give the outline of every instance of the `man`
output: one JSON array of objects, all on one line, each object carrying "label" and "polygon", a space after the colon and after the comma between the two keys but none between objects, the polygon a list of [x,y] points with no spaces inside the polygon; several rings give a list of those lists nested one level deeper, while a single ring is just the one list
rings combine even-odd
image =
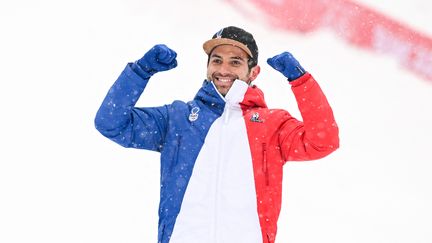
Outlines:
[{"label": "man", "polygon": [[290,53],[286,52],[269,59],[268,64],[283,74],[291,85],[304,121],[295,120],[286,110],[267,109],[262,91],[250,83],[261,73],[258,63],[258,48],[252,35],[241,28],[231,26],[222,29],[202,45],[208,57],[207,77],[194,99],[188,102],[176,101],[166,106],[143,108],[134,107],[151,76],[160,71],[167,71],[177,66],[176,53],[164,45],[156,45],[135,63],[129,63],[108,93],[95,118],[96,128],[105,136],[123,146],[157,151],[161,153],[161,181],[158,242],[167,243],[209,243],[213,242],[228,243],[273,243],[276,237],[277,223],[281,205],[282,169],[286,161],[312,160],[322,158],[339,147],[338,130],[330,107],[318,84]]}]

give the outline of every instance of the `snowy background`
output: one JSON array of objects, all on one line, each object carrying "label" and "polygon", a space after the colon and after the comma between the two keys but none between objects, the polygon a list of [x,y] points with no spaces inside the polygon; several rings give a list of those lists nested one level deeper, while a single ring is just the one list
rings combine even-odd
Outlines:
[{"label": "snowy background", "polygon": [[[0,243],[29,242],[111,243],[156,242],[159,193],[159,158],[157,153],[123,148],[106,139],[94,129],[93,118],[107,91],[128,62],[138,59],[155,44],[162,42],[178,52],[178,68],[154,76],[138,104],[142,106],[162,105],[175,99],[188,100],[193,97],[204,79],[206,70],[206,58],[201,44],[222,27],[235,24],[253,33],[260,49],[261,74],[255,83],[263,89],[269,107],[286,109],[298,117],[295,100],[283,77],[265,63],[266,58],[290,50],[308,71],[317,79],[330,101],[340,128],[341,148],[327,158],[313,162],[288,164],[285,169],[283,202],[277,242],[313,243],[317,242],[340,243],[432,243],[432,183],[431,126],[432,82],[422,79],[405,69],[390,57],[358,49],[337,38],[333,33],[322,30],[306,34],[276,31],[260,20],[248,18],[224,1],[212,0],[154,1],[125,0],[27,1],[0,1],[0,100],[1,104],[0,135]],[[366,4],[428,35],[432,36],[432,4],[426,0],[384,1],[361,0]]]}]

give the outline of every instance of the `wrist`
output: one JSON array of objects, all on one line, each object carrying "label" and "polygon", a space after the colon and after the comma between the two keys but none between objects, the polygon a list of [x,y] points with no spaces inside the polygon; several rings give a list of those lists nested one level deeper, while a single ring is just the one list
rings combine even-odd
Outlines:
[{"label": "wrist", "polygon": [[293,81],[299,78],[305,74],[306,72],[302,66],[300,65],[298,65],[293,67],[293,71],[292,71],[286,75],[287,78],[289,82]]},{"label": "wrist", "polygon": [[312,76],[309,72],[306,72],[305,74],[294,80],[290,81],[289,80],[289,84],[293,87],[301,86],[302,85],[308,81]]},{"label": "wrist", "polygon": [[143,58],[144,59],[140,59],[135,62],[139,67],[140,68],[144,71],[150,74],[151,75],[152,75],[158,72],[158,70],[154,69],[150,63],[145,59]]},{"label": "wrist", "polygon": [[138,61],[135,61],[131,66],[132,70],[141,77],[145,79],[147,79],[151,77],[155,72],[148,69],[150,68],[146,68],[139,64]]}]

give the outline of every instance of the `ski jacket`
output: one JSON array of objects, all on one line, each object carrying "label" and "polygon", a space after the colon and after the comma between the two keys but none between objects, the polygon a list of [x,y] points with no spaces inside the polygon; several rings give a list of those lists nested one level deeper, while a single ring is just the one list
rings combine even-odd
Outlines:
[{"label": "ski jacket", "polygon": [[157,107],[139,108],[135,106],[149,79],[143,78],[133,71],[133,64],[128,64],[105,98],[95,118],[95,126],[104,136],[125,147],[144,149],[160,152],[161,170],[161,180],[158,231],[158,243],[232,243],[274,243],[277,230],[277,222],[281,207],[282,181],[283,165],[288,161],[302,161],[322,158],[337,149],[339,145],[338,128],[334,119],[332,110],[318,84],[309,73],[290,83],[304,121],[295,120],[286,110],[267,108],[262,91],[255,86],[249,86],[244,82],[236,80],[224,98],[220,95],[212,82],[205,81],[193,100],[188,102],[176,101],[168,105]]}]

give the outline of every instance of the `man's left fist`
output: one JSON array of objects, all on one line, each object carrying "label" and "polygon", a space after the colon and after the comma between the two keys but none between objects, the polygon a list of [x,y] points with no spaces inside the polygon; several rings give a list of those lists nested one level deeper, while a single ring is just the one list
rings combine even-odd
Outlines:
[{"label": "man's left fist", "polygon": [[300,77],[307,72],[304,69],[299,63],[293,56],[290,52],[284,52],[271,58],[267,59],[267,63],[276,70],[280,72],[286,77],[288,78],[288,81],[292,81]]}]

